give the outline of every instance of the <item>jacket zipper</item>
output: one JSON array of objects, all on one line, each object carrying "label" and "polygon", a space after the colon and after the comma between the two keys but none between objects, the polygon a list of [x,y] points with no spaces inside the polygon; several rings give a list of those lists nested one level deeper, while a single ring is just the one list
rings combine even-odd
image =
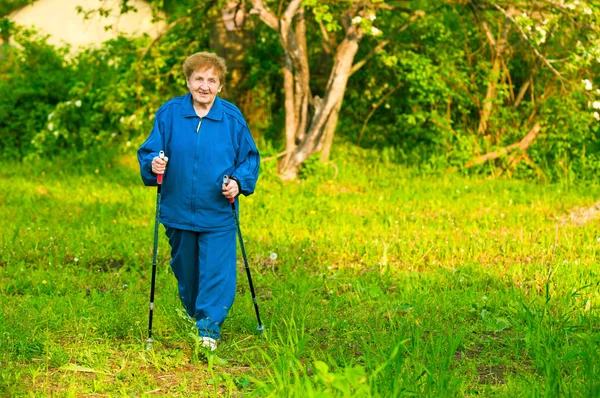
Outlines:
[{"label": "jacket zipper", "polygon": [[195,186],[197,171],[198,161],[197,161],[199,146],[200,137],[199,132],[202,122],[202,118],[200,118],[196,129],[197,137],[196,149],[194,159],[193,177],[192,182],[192,204],[191,202],[192,216],[190,222],[191,227],[194,225],[195,211]]}]

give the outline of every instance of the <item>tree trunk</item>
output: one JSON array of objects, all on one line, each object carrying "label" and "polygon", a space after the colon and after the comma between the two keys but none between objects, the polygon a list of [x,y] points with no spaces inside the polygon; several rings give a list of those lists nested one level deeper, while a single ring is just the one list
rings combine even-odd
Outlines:
[{"label": "tree trunk", "polygon": [[222,96],[226,99],[238,99],[241,93],[237,87],[240,81],[245,65],[243,60],[246,53],[246,49],[250,44],[250,37],[243,32],[242,27],[244,20],[244,10],[238,7],[237,3],[233,1],[229,1],[224,9],[211,25],[210,40],[210,46],[215,52],[226,60],[228,68],[228,78]]},{"label": "tree trunk", "polygon": [[285,109],[285,123],[286,145],[286,154],[282,161],[285,164],[294,152],[297,145],[296,142],[295,137],[297,130],[298,123],[295,112],[294,105],[294,79],[292,62],[287,52],[284,56],[284,66],[283,73],[284,77]]},{"label": "tree trunk", "polygon": [[490,76],[490,80],[483,103],[483,107],[480,114],[480,118],[477,133],[482,136],[485,135],[488,129],[488,124],[491,114],[492,114],[493,104],[496,98],[497,87],[501,72],[505,52],[506,52],[508,34],[510,25],[510,21],[505,19],[502,33],[496,42],[485,21],[481,25],[485,32],[489,42],[494,51],[492,69]]},{"label": "tree trunk", "polygon": [[329,159],[335,131],[337,124],[338,119],[343,100],[343,97],[336,105],[326,123],[323,142],[323,146],[321,150],[321,156],[320,161],[325,162],[329,160]]},{"label": "tree trunk", "polygon": [[322,150],[322,161],[328,158],[347,82],[351,74],[352,66],[362,34],[359,28],[351,23],[351,16],[349,12],[344,15],[345,38],[337,47],[333,66],[328,83],[325,89],[323,99],[312,95],[310,88],[310,75],[306,37],[306,24],[301,0],[291,0],[280,19],[260,0],[252,0],[253,8],[251,13],[258,15],[263,22],[279,32],[281,44],[284,50],[284,79],[286,122],[286,154],[279,164],[278,169],[282,179],[287,180],[296,178],[300,165],[313,154]]},{"label": "tree trunk", "polygon": [[333,138],[333,134],[341,105],[354,58],[358,49],[358,37],[354,35],[347,36],[337,48],[334,64],[326,90],[322,105],[315,111],[305,138],[300,143],[285,165],[280,169],[283,179],[292,179],[296,177],[300,165],[309,157],[320,149],[327,148],[327,157]]}]

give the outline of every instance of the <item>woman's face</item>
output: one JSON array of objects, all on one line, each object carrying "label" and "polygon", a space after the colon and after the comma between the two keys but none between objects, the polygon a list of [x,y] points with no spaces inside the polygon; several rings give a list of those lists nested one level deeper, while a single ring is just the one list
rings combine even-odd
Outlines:
[{"label": "woman's face", "polygon": [[216,71],[213,67],[195,71],[194,71],[186,81],[191,94],[193,98],[194,105],[198,105],[202,108],[210,107],[214,101],[215,97],[221,90],[222,86]]}]

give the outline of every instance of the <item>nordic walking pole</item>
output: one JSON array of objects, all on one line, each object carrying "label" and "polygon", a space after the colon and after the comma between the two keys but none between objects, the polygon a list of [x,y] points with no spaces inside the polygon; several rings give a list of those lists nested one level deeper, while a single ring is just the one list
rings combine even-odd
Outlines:
[{"label": "nordic walking pole", "polygon": [[[152,333],[153,314],[156,277],[157,263],[158,241],[159,221],[161,197],[161,189],[163,177],[163,174],[157,174],[157,193],[155,217],[154,236],[154,240],[152,264],[151,290],[150,293],[149,316],[148,332],[148,336],[146,349],[151,349],[153,344]],[[159,157],[160,159],[164,159],[164,152],[160,150]]]},{"label": "nordic walking pole", "polygon": [[[258,323],[257,330],[262,334],[264,330],[264,325],[263,325],[260,317],[258,304],[251,275],[243,240],[238,216],[236,211],[235,200],[234,198],[229,198],[231,205],[236,224],[239,240],[244,262],[246,274],[248,279],[255,311]],[[223,183],[228,186],[230,179],[226,174],[223,178]]]}]

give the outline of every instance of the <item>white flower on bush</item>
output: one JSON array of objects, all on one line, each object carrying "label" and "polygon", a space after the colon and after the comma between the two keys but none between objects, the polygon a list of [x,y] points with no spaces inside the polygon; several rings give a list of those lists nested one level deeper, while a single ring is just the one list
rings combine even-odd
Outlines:
[{"label": "white flower on bush", "polygon": [[585,13],[583,14],[592,15],[593,13],[593,11],[589,8],[584,8],[583,12]]},{"label": "white flower on bush", "polygon": [[82,103],[81,100],[77,100],[76,102],[75,100],[75,106],[77,107],[81,107]]},{"label": "white flower on bush", "polygon": [[54,115],[54,112],[51,112],[48,116],[47,118],[49,122],[50,121]]},{"label": "white flower on bush", "polygon": [[55,131],[53,132],[54,136],[58,137],[59,133],[58,131]]},{"label": "white flower on bush", "polygon": [[592,105],[594,109],[600,109],[600,101],[594,101]]},{"label": "white flower on bush", "polygon": [[358,24],[362,21],[362,17],[361,16],[357,16],[353,18],[352,21],[353,24]]},{"label": "white flower on bush", "polygon": [[273,253],[270,253],[269,257],[271,261],[275,261],[276,260],[278,256],[277,257],[277,253],[271,252]]},{"label": "white flower on bush", "polygon": [[49,123],[48,126],[48,130],[51,131],[52,131],[54,127],[53,123]]},{"label": "white flower on bush", "polygon": [[546,41],[546,37],[547,33],[542,27],[538,26],[534,27],[540,36],[539,41],[539,43],[543,43]]},{"label": "white flower on bush", "polygon": [[382,32],[382,31],[374,26],[372,26],[371,29],[371,33],[373,36],[377,36],[381,34]]},{"label": "white flower on bush", "polygon": [[596,120],[600,120],[600,113],[598,112],[594,112],[593,115]]},{"label": "white flower on bush", "polygon": [[588,91],[592,90],[593,86],[592,82],[588,79],[583,79],[581,82],[585,85],[585,89]]},{"label": "white flower on bush", "polygon": [[376,15],[375,14],[371,14],[369,17],[370,20],[373,21],[376,19]]}]

